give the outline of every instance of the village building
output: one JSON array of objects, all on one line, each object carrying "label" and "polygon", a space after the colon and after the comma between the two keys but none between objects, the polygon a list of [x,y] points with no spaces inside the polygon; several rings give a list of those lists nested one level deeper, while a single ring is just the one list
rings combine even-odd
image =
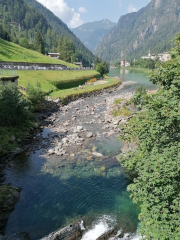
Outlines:
[{"label": "village building", "polygon": [[75,65],[79,66],[81,69],[83,65],[82,66],[82,62],[75,62]]},{"label": "village building", "polygon": [[60,53],[48,53],[48,55],[49,57],[59,59],[60,55]]},{"label": "village building", "polygon": [[121,63],[121,67],[130,67],[130,63],[125,60],[122,60]]},{"label": "village building", "polygon": [[169,61],[171,59],[171,55],[168,53],[167,52],[158,54],[151,54],[151,52],[150,50],[147,56],[142,56],[141,59],[149,59],[156,60],[156,59],[163,62]]}]

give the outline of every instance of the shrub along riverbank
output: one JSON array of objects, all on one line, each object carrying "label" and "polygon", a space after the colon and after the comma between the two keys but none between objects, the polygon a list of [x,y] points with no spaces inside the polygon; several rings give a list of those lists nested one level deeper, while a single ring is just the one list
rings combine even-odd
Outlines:
[{"label": "shrub along riverbank", "polygon": [[179,79],[180,65],[180,33],[175,40],[176,47],[172,50],[172,60],[162,64],[151,76],[151,81],[155,84],[160,85],[159,89],[156,94],[149,95],[142,89],[136,92],[132,100],[140,111],[131,120],[128,125],[121,127],[123,133],[121,138],[127,142],[132,142],[136,143],[137,147],[134,152],[128,152],[125,156],[121,156],[120,160],[124,166],[130,170],[134,170],[138,172],[138,176],[128,188],[134,203],[141,202],[141,212],[139,216],[141,223],[141,227],[140,231],[143,239],[170,240],[180,239],[180,219],[179,215],[180,203],[180,119],[180,83]]},{"label": "shrub along riverbank", "polygon": [[31,109],[31,103],[26,96],[25,96],[19,91],[17,86],[14,84],[9,84],[7,85],[0,85],[0,120],[1,118],[0,125],[0,156],[7,153],[9,151],[14,150],[17,146],[17,142],[20,142],[23,136],[27,131],[35,126],[35,124]]}]

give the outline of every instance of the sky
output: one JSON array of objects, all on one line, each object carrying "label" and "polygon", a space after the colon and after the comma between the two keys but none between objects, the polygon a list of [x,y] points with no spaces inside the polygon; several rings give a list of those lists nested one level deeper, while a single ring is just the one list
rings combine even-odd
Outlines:
[{"label": "sky", "polygon": [[144,7],[151,1],[149,0],[36,0],[45,6],[64,22],[69,26],[67,27],[73,28],[77,27],[85,23],[90,22],[98,21],[103,19],[107,19],[113,22],[117,23],[120,17],[128,13],[135,12]]}]

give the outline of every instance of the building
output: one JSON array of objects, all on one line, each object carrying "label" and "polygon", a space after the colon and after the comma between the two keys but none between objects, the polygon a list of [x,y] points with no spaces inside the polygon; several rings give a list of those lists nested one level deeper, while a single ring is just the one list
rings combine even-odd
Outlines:
[{"label": "building", "polygon": [[158,54],[151,54],[150,50],[147,56],[142,56],[141,59],[149,59],[156,60],[156,59],[163,62],[169,61],[171,59],[171,55],[168,53],[167,52]]},{"label": "building", "polygon": [[121,60],[121,67],[124,67],[126,62],[126,60]]},{"label": "building", "polygon": [[59,59],[60,55],[60,53],[48,53],[48,55],[49,57]]},{"label": "building", "polygon": [[11,77],[0,77],[0,83],[1,81],[3,85],[6,85],[10,83],[15,83],[13,84],[18,85],[18,80],[19,76],[15,76]]},{"label": "building", "polygon": [[80,66],[78,67],[82,68],[82,62],[75,62],[75,65]]},{"label": "building", "polygon": [[130,63],[125,60],[122,60],[121,63],[121,67],[130,67]]}]

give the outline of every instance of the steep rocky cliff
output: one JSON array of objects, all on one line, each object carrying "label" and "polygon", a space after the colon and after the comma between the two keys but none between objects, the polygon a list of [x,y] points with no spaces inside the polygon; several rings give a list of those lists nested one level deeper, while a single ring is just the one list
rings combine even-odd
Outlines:
[{"label": "steep rocky cliff", "polygon": [[97,47],[95,51],[102,58],[109,61],[113,61],[125,58],[129,60],[133,60],[135,58],[140,58],[143,54],[148,55],[147,54],[150,49],[152,53],[157,53],[167,51],[172,45],[171,41],[174,37],[180,30],[180,0],[152,0],[148,5],[137,12],[131,13],[121,17],[118,23],[104,38],[101,42]]}]

